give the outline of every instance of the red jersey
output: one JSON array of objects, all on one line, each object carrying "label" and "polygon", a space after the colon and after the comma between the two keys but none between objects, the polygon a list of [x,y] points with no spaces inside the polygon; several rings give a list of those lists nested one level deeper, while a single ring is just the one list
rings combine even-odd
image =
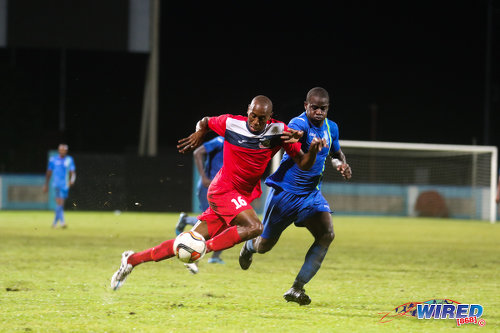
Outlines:
[{"label": "red jersey", "polygon": [[260,180],[271,158],[283,147],[288,154],[293,157],[298,153],[301,148],[301,143],[284,143],[280,137],[288,128],[285,123],[274,119],[269,120],[263,132],[258,133],[254,133],[249,130],[247,123],[248,117],[226,114],[216,117],[211,117],[208,122],[209,127],[218,134],[225,138],[223,152],[223,165],[219,172],[210,185],[211,189],[217,191],[217,188],[224,189],[233,189],[249,197],[256,198],[261,196]]}]

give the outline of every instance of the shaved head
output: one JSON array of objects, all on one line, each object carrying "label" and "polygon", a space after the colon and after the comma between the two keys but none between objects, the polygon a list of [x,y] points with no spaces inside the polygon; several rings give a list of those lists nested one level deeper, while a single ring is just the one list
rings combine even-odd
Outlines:
[{"label": "shaved head", "polygon": [[259,95],[255,97],[254,97],[251,102],[249,106],[249,109],[256,110],[260,110],[266,113],[268,113],[272,114],[272,110],[273,106],[272,101],[267,97],[263,95]]},{"label": "shaved head", "polygon": [[247,113],[248,117],[247,123],[249,128],[252,132],[257,133],[264,130],[267,123],[271,118],[272,114],[272,104],[271,100],[267,97],[263,95],[259,95],[254,97],[248,107]]}]

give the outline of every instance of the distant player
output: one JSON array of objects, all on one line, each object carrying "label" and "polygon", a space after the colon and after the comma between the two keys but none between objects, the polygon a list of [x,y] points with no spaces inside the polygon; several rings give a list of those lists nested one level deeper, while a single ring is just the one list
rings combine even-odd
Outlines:
[{"label": "distant player", "polygon": [[[197,185],[197,194],[201,211],[205,211],[209,206],[207,195],[208,188],[212,180],[223,165],[223,153],[224,139],[222,136],[218,136],[206,142],[194,150],[193,156],[200,178]],[[176,228],[176,235],[180,234],[184,229],[186,225],[195,225],[198,220],[198,218],[194,216],[189,216],[185,213],[181,213]],[[215,263],[224,264],[224,261],[220,257],[222,251],[214,251],[212,256],[208,261],[208,263]],[[197,273],[196,264],[186,264],[192,273]]]},{"label": "distant player", "polygon": [[[313,166],[317,154],[324,146],[324,141],[317,139],[312,140],[308,153],[302,153],[298,141],[303,132],[290,129],[282,122],[272,119],[272,101],[265,96],[260,95],[253,98],[247,109],[247,117],[227,114],[216,117],[205,117],[198,122],[195,133],[186,138],[179,140],[178,148],[180,153],[190,152],[202,144],[204,137],[210,129],[225,138],[224,147],[224,164],[211,183],[208,192],[209,208],[198,217],[200,221],[192,228],[206,238],[207,252],[227,249],[241,242],[257,237],[263,230],[262,224],[250,203],[261,195],[260,181],[272,156],[283,148],[302,169],[306,170]],[[173,244],[175,239],[170,239],[157,246],[141,252],[125,251],[122,255],[121,266],[111,279],[111,287],[115,290],[121,287],[127,277],[135,266],[144,262],[165,260],[174,256]]]},{"label": "distant player", "polygon": [[68,144],[59,144],[58,149],[58,155],[50,157],[48,164],[45,183],[43,189],[44,193],[47,193],[50,180],[52,177],[52,186],[55,192],[56,207],[54,220],[52,224],[53,228],[57,227],[58,220],[62,228],[67,228],[64,217],[64,201],[68,196],[70,187],[73,185],[76,179],[75,163],[72,157],[67,155],[68,151]]},{"label": "distant player", "polygon": [[329,94],[324,88],[316,87],[309,91],[304,103],[305,111],[299,116],[292,119],[288,127],[305,133],[300,140],[303,151],[308,151],[313,140],[318,139],[325,140],[329,149],[323,149],[318,153],[313,167],[307,171],[299,169],[293,161],[288,153],[284,154],[278,169],[266,179],[265,183],[271,187],[267,197],[263,214],[264,231],[260,236],[245,243],[241,250],[239,260],[241,268],[245,270],[251,265],[253,253],[265,253],[271,250],[278,241],[283,231],[293,223],[300,227],[306,227],[313,236],[314,240],[305,257],[305,261],[292,286],[284,295],[285,300],[296,302],[302,305],[307,305],[312,301],[305,292],[304,287],[318,271],[330,245],[334,238],[334,232],[331,217],[332,212],[328,203],[320,191],[325,161],[329,155],[341,161],[338,166],[333,165],[342,174],[345,179],[351,179],[351,167],[346,163],[346,159],[340,148],[338,127],[336,123],[326,118],[329,107]]}]

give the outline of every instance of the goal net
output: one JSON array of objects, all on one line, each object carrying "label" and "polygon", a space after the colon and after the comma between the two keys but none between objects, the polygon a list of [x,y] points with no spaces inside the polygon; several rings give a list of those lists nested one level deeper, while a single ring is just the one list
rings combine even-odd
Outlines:
[{"label": "goal net", "polygon": [[[327,159],[323,177],[322,192],[336,214],[349,215],[430,216],[469,219],[488,220],[492,223],[496,221],[496,205],[495,201],[498,170],[497,165],[497,148],[490,146],[447,145],[439,144],[421,144],[341,140],[340,145],[353,171],[353,178],[349,181],[345,181]],[[277,154],[273,161],[273,171],[279,164],[281,154]]]}]

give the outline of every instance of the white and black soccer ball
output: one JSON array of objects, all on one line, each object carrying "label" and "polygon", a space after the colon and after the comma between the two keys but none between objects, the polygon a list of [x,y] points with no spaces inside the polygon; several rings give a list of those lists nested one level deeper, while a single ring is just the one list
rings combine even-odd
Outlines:
[{"label": "white and black soccer ball", "polygon": [[196,231],[187,231],[179,234],[176,238],[173,246],[174,252],[177,258],[181,261],[185,263],[193,263],[201,259],[205,255],[206,251],[206,245],[204,237]]}]

